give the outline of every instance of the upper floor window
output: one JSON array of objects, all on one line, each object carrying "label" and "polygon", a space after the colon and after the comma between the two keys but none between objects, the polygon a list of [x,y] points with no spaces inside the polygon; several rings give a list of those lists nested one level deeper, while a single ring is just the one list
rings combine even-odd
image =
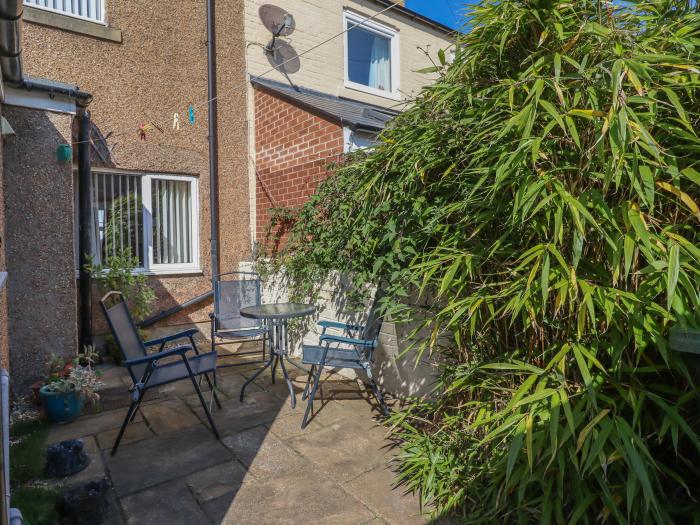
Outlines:
[{"label": "upper floor window", "polygon": [[399,90],[399,40],[398,33],[393,29],[373,21],[369,21],[361,16],[351,12],[344,11],[344,22],[346,30],[345,43],[345,83],[347,87],[386,97],[396,98]]},{"label": "upper floor window", "polygon": [[98,23],[105,23],[104,12],[104,7],[105,0],[24,0],[24,5],[54,12],[69,16],[86,20]]}]

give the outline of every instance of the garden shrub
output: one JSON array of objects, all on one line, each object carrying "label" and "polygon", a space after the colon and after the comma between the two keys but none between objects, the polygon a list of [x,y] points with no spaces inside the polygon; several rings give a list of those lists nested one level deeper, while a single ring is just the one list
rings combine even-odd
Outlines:
[{"label": "garden shrub", "polygon": [[675,325],[696,326],[700,277],[700,158],[698,84],[700,77],[700,19],[697,3],[678,0],[608,3],[585,0],[486,0],[473,7],[451,64],[441,52],[436,81],[382,134],[381,144],[368,154],[359,153],[333,172],[297,216],[287,244],[274,263],[285,267],[296,295],[311,295],[332,270],[351,274],[359,285],[383,280],[394,299],[391,311],[420,319],[433,336],[418,341],[411,352],[437,352],[447,361],[433,400],[417,400],[393,417],[396,435],[401,439],[400,478],[440,513],[455,513],[469,523],[687,523],[698,519],[697,488],[700,484],[700,412],[697,373],[686,356],[668,348],[668,329]]}]

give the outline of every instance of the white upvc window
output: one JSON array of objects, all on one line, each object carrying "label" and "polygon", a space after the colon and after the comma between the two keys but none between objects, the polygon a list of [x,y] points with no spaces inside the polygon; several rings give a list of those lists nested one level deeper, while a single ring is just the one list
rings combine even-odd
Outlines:
[{"label": "white upvc window", "polygon": [[371,151],[377,143],[377,134],[366,131],[354,130],[348,127],[343,127],[344,137],[344,152],[348,153],[359,150],[366,150]]},{"label": "white upvc window", "polygon": [[398,100],[400,96],[400,71],[399,62],[400,56],[399,35],[396,30],[350,11],[343,11],[343,20],[345,31],[345,87],[384,97]]},{"label": "white upvc window", "polygon": [[110,256],[128,248],[138,260],[142,271],[155,274],[188,273],[199,272],[199,233],[198,178],[191,176],[137,173],[94,169],[92,185],[93,255],[95,262],[104,262]]},{"label": "white upvc window", "polygon": [[105,0],[24,0],[24,5],[33,7],[97,23],[105,24]]}]

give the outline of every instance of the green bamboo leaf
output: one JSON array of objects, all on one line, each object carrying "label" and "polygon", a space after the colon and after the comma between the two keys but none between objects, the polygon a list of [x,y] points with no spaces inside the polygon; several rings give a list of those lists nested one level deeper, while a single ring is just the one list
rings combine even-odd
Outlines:
[{"label": "green bamboo leaf", "polygon": [[634,240],[631,236],[627,234],[624,238],[624,257],[625,271],[624,275],[626,279],[629,275],[630,271],[634,261],[634,255],[636,246]]},{"label": "green bamboo leaf", "polygon": [[579,434],[577,441],[576,450],[577,454],[580,451],[588,435],[598,423],[602,419],[611,411],[607,408],[600,411],[582,430]]},{"label": "green bamboo leaf", "polygon": [[525,442],[528,465],[531,472],[533,467],[533,417],[532,412],[529,412],[525,420],[526,434],[526,438]]},{"label": "green bamboo leaf", "polygon": [[514,436],[512,437],[507,459],[507,466],[505,482],[508,484],[516,462],[522,450],[525,428],[525,421],[522,420],[516,429]]},{"label": "green bamboo leaf", "polygon": [[678,281],[680,266],[679,249],[679,245],[674,243],[670,246],[669,253],[667,275],[667,304],[671,305],[676,292],[676,288]]},{"label": "green bamboo leaf", "polygon": [[543,310],[546,310],[549,292],[550,268],[550,256],[548,251],[544,253],[543,258],[540,281],[540,285],[541,289]]}]

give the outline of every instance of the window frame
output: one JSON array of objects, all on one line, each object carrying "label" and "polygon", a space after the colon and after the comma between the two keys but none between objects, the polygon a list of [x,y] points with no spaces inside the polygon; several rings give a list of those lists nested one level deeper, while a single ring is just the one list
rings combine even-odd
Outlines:
[{"label": "window frame", "polygon": [[[349,89],[363,92],[377,96],[394,100],[400,100],[400,54],[399,31],[395,29],[348,10],[343,10],[344,43],[344,57],[343,61],[344,73],[344,86]],[[390,59],[391,91],[382,90],[351,81],[349,77],[349,32],[350,26],[356,26],[364,30],[389,39],[390,45]]]},{"label": "window frame", "polygon": [[[37,9],[85,21],[104,26],[107,25],[105,8],[106,10],[106,0],[98,0],[100,7],[100,19],[92,18],[52,7],[40,5],[23,0],[23,6]],[[74,1],[81,1],[79,0],[71,0]]]},{"label": "window frame", "polygon": [[[140,268],[135,269],[135,273],[150,275],[187,274],[201,273],[199,237],[200,216],[199,211],[199,177],[195,175],[185,175],[162,173],[154,173],[104,168],[93,168],[91,175],[102,173],[110,175],[126,175],[139,177],[141,185],[141,197],[143,208],[143,224],[144,266]],[[190,228],[191,250],[191,263],[176,263],[154,264],[152,189],[152,180],[163,180],[184,181],[190,183],[190,191],[191,221]]]},{"label": "window frame", "polygon": [[[373,134],[367,131],[359,130],[353,130],[349,127],[343,127],[344,143],[344,152],[346,154],[357,151],[362,151],[371,152],[378,143],[377,139],[378,133]],[[371,145],[362,143],[369,140],[373,141]],[[369,135],[372,135],[372,139],[369,139]]]}]

